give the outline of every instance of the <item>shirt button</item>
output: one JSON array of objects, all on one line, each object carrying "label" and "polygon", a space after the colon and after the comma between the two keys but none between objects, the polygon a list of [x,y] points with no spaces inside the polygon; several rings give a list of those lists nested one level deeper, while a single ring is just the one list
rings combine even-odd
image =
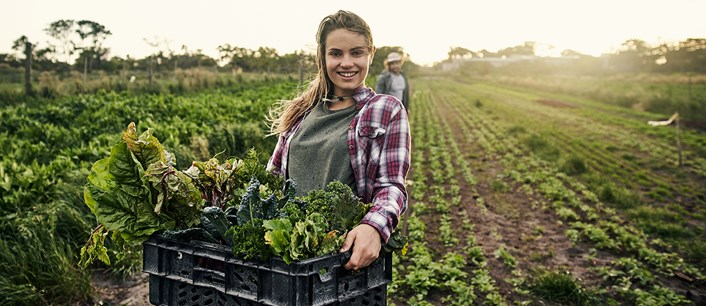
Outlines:
[{"label": "shirt button", "polygon": [[350,150],[354,149],[354,146],[353,145],[349,145],[348,147]]},{"label": "shirt button", "polygon": [[349,126],[348,129],[351,130],[353,129],[353,126]]}]

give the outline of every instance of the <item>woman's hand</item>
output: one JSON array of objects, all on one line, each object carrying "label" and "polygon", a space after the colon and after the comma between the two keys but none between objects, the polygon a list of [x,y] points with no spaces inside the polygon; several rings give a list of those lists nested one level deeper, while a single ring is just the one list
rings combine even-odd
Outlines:
[{"label": "woman's hand", "polygon": [[352,246],[353,250],[351,257],[344,267],[346,269],[356,271],[369,265],[378,258],[381,248],[381,237],[378,231],[373,226],[366,224],[360,224],[351,230],[347,235],[340,252],[347,252]]}]

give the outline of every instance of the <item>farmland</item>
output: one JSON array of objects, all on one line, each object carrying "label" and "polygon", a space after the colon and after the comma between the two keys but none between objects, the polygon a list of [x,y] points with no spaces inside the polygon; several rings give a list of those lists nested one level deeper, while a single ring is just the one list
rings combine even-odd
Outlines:
[{"label": "farmland", "polygon": [[409,257],[400,261],[392,296],[401,295],[400,304],[465,304],[469,303],[498,305],[544,301],[573,304],[689,304],[686,295],[702,304],[703,299],[705,186],[704,133],[688,130],[681,139],[686,148],[684,165],[678,169],[673,129],[646,125],[655,115],[569,95],[538,90],[534,87],[492,83],[482,80],[463,80],[434,77],[417,79],[411,115],[413,134],[413,167],[408,232],[413,241]]},{"label": "farmland", "polygon": [[[674,126],[651,127],[646,121],[666,119],[667,115],[649,112],[650,102],[627,108],[620,100],[649,101],[631,91],[619,91],[626,84],[645,84],[643,79],[607,79],[600,84],[622,83],[609,91],[581,91],[594,85],[585,82],[561,83],[546,79],[495,77],[474,78],[433,74],[414,77],[410,115],[413,141],[412,166],[409,178],[410,209],[401,224],[410,239],[410,250],[405,257],[395,257],[394,282],[388,286],[389,301],[397,305],[549,304],[646,304],[653,305],[700,304],[706,300],[706,133],[682,126],[683,165],[679,168]],[[296,82],[286,78],[267,78],[226,83],[221,86],[184,94],[163,94],[102,92],[49,99],[37,98],[3,102],[0,114],[0,183],[2,211],[0,253],[0,294],[11,304],[48,304],[95,303],[90,272],[78,268],[78,252],[96,223],[83,202],[82,191],[91,163],[106,156],[128,122],[135,121],[140,129],[152,128],[157,137],[176,154],[179,168],[187,168],[191,160],[203,160],[221,152],[225,156],[241,156],[252,146],[266,159],[274,146],[274,137],[265,138],[264,114],[273,102],[296,94]],[[140,251],[116,259],[111,271],[118,276],[140,270]],[[649,88],[678,103],[684,103],[684,88],[660,81]],[[702,99],[706,92],[705,84],[695,77],[691,99]]]}]

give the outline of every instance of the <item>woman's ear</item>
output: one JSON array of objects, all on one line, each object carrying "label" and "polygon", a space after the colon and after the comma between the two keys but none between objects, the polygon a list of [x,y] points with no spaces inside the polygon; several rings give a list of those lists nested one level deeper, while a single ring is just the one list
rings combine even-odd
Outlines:
[{"label": "woman's ear", "polygon": [[372,65],[376,51],[376,47],[374,45],[372,48],[371,57],[370,55],[369,65]]}]

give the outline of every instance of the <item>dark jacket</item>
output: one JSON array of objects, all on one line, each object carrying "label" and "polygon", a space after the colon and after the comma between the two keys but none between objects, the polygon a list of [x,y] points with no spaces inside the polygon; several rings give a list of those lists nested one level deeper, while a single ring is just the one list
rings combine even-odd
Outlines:
[{"label": "dark jacket", "polygon": [[[391,74],[388,70],[384,70],[378,77],[375,89],[376,93],[385,94],[389,94],[391,86]],[[409,84],[407,79],[405,75],[401,74],[403,76],[405,83],[405,87],[403,91],[402,103],[405,108],[409,112]]]}]

